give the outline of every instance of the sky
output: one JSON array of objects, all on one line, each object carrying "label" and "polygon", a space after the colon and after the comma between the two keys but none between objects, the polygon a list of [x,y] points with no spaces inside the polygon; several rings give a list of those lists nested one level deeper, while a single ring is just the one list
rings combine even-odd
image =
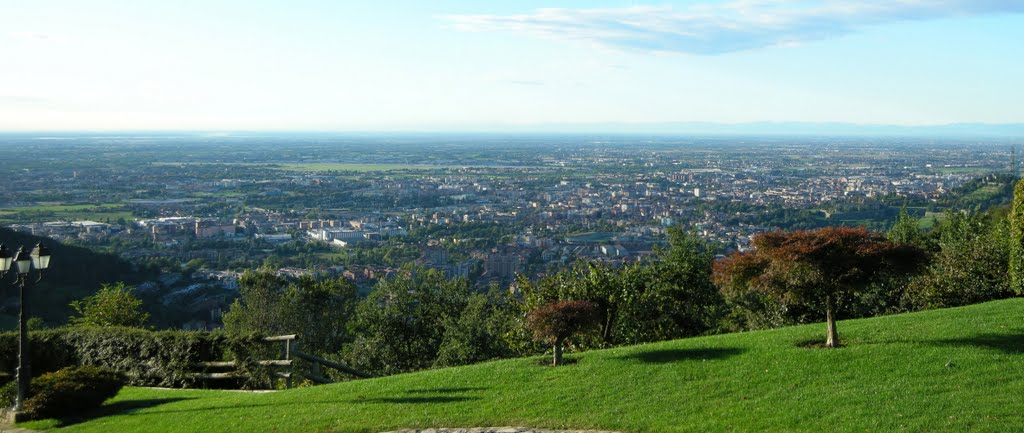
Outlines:
[{"label": "sky", "polygon": [[0,0],[0,131],[123,130],[496,131],[575,125],[648,124],[675,122],[835,122],[896,125],[933,125],[957,123],[1024,123],[1024,54],[1024,1],[1010,0],[706,0],[651,2],[631,1],[431,1],[91,0]]}]

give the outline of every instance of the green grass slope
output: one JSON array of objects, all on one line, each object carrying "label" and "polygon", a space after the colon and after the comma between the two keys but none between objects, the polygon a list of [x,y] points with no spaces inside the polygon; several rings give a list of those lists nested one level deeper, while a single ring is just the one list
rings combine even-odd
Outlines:
[{"label": "green grass slope", "polygon": [[377,432],[405,428],[523,425],[532,427],[616,430],[630,432],[802,431],[807,432],[860,431],[1022,431],[1024,419],[1024,299],[1013,299],[960,308],[841,322],[838,329],[848,347],[830,350],[798,347],[801,342],[823,338],[824,326],[816,325],[682,340],[575,354],[576,363],[557,368],[538,365],[539,358],[511,360],[273,393],[250,393],[196,390],[125,389],[100,412],[87,419],[28,423],[26,427],[65,432]]}]

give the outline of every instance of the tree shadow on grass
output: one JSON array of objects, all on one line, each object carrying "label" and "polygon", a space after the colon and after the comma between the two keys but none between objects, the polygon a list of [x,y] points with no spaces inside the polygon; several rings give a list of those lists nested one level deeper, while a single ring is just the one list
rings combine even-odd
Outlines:
[{"label": "tree shadow on grass", "polygon": [[57,427],[61,428],[92,420],[98,418],[130,412],[141,409],[145,409],[155,407],[164,404],[186,400],[190,400],[193,398],[176,398],[165,398],[134,400],[125,400],[107,404],[95,409],[77,414],[59,418]]},{"label": "tree shadow on grass", "polygon": [[955,346],[968,346],[1000,350],[1007,354],[1024,354],[1024,330],[1016,330],[1009,334],[981,334],[965,338],[938,340],[933,342],[938,345]]},{"label": "tree shadow on grass", "polygon": [[[579,355],[573,354],[575,355],[567,355],[562,357],[561,363],[557,367],[564,367],[577,364],[579,361]],[[542,356],[535,359],[535,365],[543,367],[553,367],[552,363],[553,361],[551,356]]]},{"label": "tree shadow on grass", "polygon": [[[480,397],[450,396],[410,397],[387,397],[367,398],[359,396],[352,399],[340,400],[278,402],[268,403],[258,403],[227,405],[220,405],[205,407],[181,409],[159,410],[150,411],[139,415],[158,416],[165,416],[169,414],[192,414],[197,416],[201,413],[213,411],[246,410],[264,407],[273,408],[279,408],[291,406],[363,404],[436,404],[451,403],[475,400],[480,400]],[[87,421],[104,416],[127,412],[131,410],[154,406],[180,400],[187,400],[191,398],[179,399],[173,398],[171,399],[145,400],[128,401],[116,411],[103,411],[91,412],[78,417],[71,423],[66,423],[63,419],[57,427],[62,427]],[[116,406],[115,403],[107,406]]]},{"label": "tree shadow on grass", "polygon": [[480,391],[484,391],[490,389],[483,387],[462,387],[460,388],[438,388],[418,389],[406,390],[406,394],[431,394],[435,393],[442,394],[447,394]]},{"label": "tree shadow on grass", "polygon": [[647,363],[668,363],[691,360],[700,360],[723,359],[743,353],[746,350],[739,348],[695,348],[691,349],[666,349],[646,351],[623,356],[622,359],[638,360]]},{"label": "tree shadow on grass", "polygon": [[429,397],[388,397],[364,399],[358,399],[353,401],[353,403],[368,403],[372,404],[376,403],[389,404],[435,404],[460,402],[481,399],[478,397],[456,396],[431,396]]},{"label": "tree shadow on grass", "polygon": [[829,350],[840,349],[846,347],[846,346],[841,340],[837,346],[831,347],[826,346],[826,340],[820,339],[811,339],[797,342],[796,345],[798,347],[808,349],[824,349]]}]

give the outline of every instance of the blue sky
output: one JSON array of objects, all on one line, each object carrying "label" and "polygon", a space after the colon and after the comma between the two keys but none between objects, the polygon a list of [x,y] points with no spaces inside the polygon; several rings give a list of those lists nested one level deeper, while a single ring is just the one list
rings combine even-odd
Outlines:
[{"label": "blue sky", "polygon": [[250,0],[102,1],[0,0],[0,130],[484,130],[527,129],[536,125],[680,122],[838,122],[909,125],[1024,122],[1024,55],[1024,2],[985,0],[873,0],[851,1],[760,0],[651,2],[625,1],[266,1]]}]

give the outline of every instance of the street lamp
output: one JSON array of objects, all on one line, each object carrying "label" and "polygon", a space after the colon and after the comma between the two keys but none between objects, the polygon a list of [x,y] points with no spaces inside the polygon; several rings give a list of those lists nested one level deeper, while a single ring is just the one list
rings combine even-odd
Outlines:
[{"label": "street lamp", "polygon": [[30,355],[28,349],[28,340],[27,329],[28,309],[25,290],[30,271],[34,268],[38,271],[39,275],[34,282],[38,282],[42,277],[42,272],[48,268],[50,259],[50,250],[39,242],[31,252],[25,250],[22,245],[12,257],[4,245],[0,243],[0,276],[5,275],[14,265],[17,275],[17,279],[15,283],[19,288],[20,305],[19,318],[19,345],[17,375],[17,397],[15,403],[15,411],[22,411],[23,403],[28,394],[31,376],[30,369]]}]

